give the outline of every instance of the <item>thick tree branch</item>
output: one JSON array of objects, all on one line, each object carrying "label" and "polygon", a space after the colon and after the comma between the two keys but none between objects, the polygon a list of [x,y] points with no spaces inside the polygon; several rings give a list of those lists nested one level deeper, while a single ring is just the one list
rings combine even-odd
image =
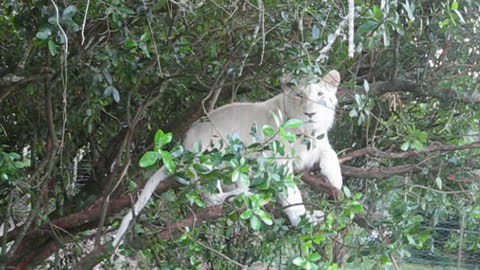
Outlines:
[{"label": "thick tree branch", "polygon": [[[377,82],[370,84],[369,95],[379,96],[385,93],[392,92],[409,92],[417,96],[425,96],[434,97],[446,102],[457,101],[464,103],[473,104],[480,104],[480,96],[474,96],[474,90],[467,94],[463,97],[458,96],[458,95],[453,89],[447,88],[440,88],[411,80],[396,79],[391,81],[385,81]],[[349,91],[339,91],[344,95]],[[348,102],[348,97],[346,97],[346,98]]]},{"label": "thick tree branch", "polygon": [[447,152],[451,151],[471,149],[480,147],[480,140],[472,143],[463,145],[451,145],[443,144],[439,142],[435,142],[426,147],[421,151],[411,150],[413,151],[399,152],[388,152],[382,151],[375,147],[368,147],[361,149],[357,150],[339,157],[339,161],[342,163],[358,157],[365,156],[381,158],[385,158],[400,159],[418,156],[425,153],[442,152]]},{"label": "thick tree branch", "polygon": [[18,75],[14,75],[10,74],[0,78],[0,103],[11,94],[16,91],[21,89],[25,84],[32,82],[44,80],[49,79],[54,72],[51,68],[42,68],[39,74],[26,76]]},{"label": "thick tree branch", "polygon": [[333,200],[337,200],[338,198],[342,193],[342,191],[333,186],[326,182],[322,176],[313,175],[310,170],[305,170],[302,179],[304,182],[312,186],[316,189],[320,191],[329,195]]},{"label": "thick tree branch", "polygon": [[[195,226],[195,224],[204,221],[215,219],[225,215],[227,213],[227,209],[222,208],[220,204],[219,206],[210,207],[202,210],[178,222],[159,232],[157,235],[160,239],[168,240],[174,235],[181,231],[182,228]],[[82,258],[79,262],[73,269],[91,269],[99,263],[99,258],[104,256],[112,252],[114,250],[108,249],[108,245],[112,244],[110,242],[96,248],[91,252]],[[135,244],[143,244],[146,240],[142,238],[138,238],[134,240]]]},{"label": "thick tree branch", "polygon": [[[472,143],[463,145],[449,145],[436,142],[431,144],[421,151],[410,151],[398,153],[392,152],[385,152],[373,147],[364,148],[339,157],[339,161],[342,163],[357,157],[366,156],[384,158],[390,158],[394,159],[414,157],[419,157],[423,154],[428,154],[442,152],[446,152],[471,149],[480,148],[480,140]],[[374,178],[379,179],[384,179],[398,175],[403,175],[421,170],[423,162],[430,158],[428,157],[418,163],[394,166],[386,167],[364,168],[359,168],[341,164],[342,174],[345,176],[349,176],[370,179]]]},{"label": "thick tree branch", "polygon": [[404,165],[385,167],[365,168],[361,168],[344,165],[341,165],[342,175],[345,176],[355,177],[369,179],[385,179],[393,176],[404,175],[416,171],[418,171],[422,168],[416,164],[407,164],[409,165]]}]

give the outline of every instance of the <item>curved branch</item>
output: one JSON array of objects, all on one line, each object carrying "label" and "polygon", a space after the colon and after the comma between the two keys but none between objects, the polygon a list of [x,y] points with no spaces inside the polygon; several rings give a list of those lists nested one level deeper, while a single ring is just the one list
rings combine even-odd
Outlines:
[{"label": "curved branch", "polygon": [[408,174],[412,172],[421,170],[421,166],[414,164],[403,165],[386,167],[364,168],[359,168],[345,165],[341,165],[342,175],[345,176],[355,177],[369,179],[385,179],[394,176],[403,175]]},{"label": "curved branch", "polygon": [[471,149],[480,147],[480,140],[469,144],[459,145],[449,145],[438,142],[434,142],[429,145],[419,152],[415,150],[403,152],[386,152],[379,149],[375,147],[368,147],[351,152],[340,157],[339,158],[340,164],[350,160],[358,157],[365,156],[383,158],[390,158],[394,159],[407,158],[417,156],[424,153],[441,152],[447,152],[451,151]]},{"label": "curved branch", "polygon": [[[51,221],[50,223],[57,227],[67,230],[73,228],[93,223],[98,222],[103,209],[103,205],[99,205],[99,206],[82,210],[82,211],[65,216]],[[132,198],[136,198],[135,194],[128,194],[109,202],[107,214],[110,215],[118,212],[129,206],[132,202]],[[156,190],[158,192],[162,192],[168,189],[180,185],[174,181],[173,177],[169,177],[164,181],[160,183]],[[22,228],[21,226],[7,233],[6,238],[7,242],[14,240],[19,234]],[[29,232],[29,237],[43,235],[47,233],[49,225],[43,227]],[[0,242],[4,240],[4,237],[0,237]],[[94,223],[91,227],[92,228],[96,227]]]},{"label": "curved branch", "polygon": [[19,89],[26,84],[32,82],[39,81],[51,78],[51,77],[54,72],[51,68],[43,68],[40,70],[40,74],[32,75],[27,77],[23,76],[15,75],[10,74],[0,78],[0,103],[11,94]]},{"label": "curved branch", "polygon": [[[191,227],[195,224],[201,221],[211,220],[223,216],[227,213],[227,209],[222,208],[222,204],[217,206],[211,207],[202,210],[186,218],[181,221],[174,224],[163,230],[158,233],[158,237],[162,239],[168,240],[174,234],[178,233],[181,228],[187,227]],[[83,257],[73,269],[92,269],[96,264],[100,263],[99,258],[111,253],[115,250],[108,248],[111,242],[105,244],[96,248],[88,254]],[[143,244],[146,240],[142,238],[138,238],[132,241],[136,244]]]},{"label": "curved branch", "polygon": [[326,182],[322,176],[312,175],[310,170],[305,170],[303,175],[302,178],[303,181],[308,184],[319,190],[320,192],[328,194],[333,200],[337,200],[338,198],[342,193],[342,191],[333,186]]},{"label": "curved branch", "polygon": [[[435,86],[431,86],[424,83],[413,81],[415,80],[400,79],[396,79],[391,81],[383,81],[379,82],[371,83],[369,93],[371,95],[378,96],[390,92],[409,92],[417,96],[425,96],[434,97],[446,102],[449,102],[453,100],[469,104],[480,104],[480,96],[475,96],[474,94],[475,90],[471,91],[472,92],[466,94],[465,97],[459,97],[456,92],[452,89],[448,88],[436,88]],[[339,91],[345,95],[347,91]],[[357,88],[361,88],[359,85]]]}]

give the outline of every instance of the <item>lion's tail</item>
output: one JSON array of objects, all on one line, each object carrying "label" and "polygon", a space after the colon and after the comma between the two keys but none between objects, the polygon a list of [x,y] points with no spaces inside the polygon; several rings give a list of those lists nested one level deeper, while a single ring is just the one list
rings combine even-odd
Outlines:
[{"label": "lion's tail", "polygon": [[112,244],[116,248],[120,242],[127,231],[130,224],[134,216],[138,216],[140,212],[145,206],[155,190],[161,181],[165,180],[167,175],[164,167],[162,167],[150,177],[140,195],[134,206],[123,218],[119,228],[115,236]]}]

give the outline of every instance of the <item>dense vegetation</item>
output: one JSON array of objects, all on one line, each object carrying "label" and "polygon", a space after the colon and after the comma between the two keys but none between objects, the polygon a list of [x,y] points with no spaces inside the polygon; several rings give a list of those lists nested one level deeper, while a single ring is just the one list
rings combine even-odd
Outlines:
[{"label": "dense vegetation", "polygon": [[[105,267],[113,267],[111,254],[136,255],[140,267],[150,268],[155,265],[163,269],[232,269],[261,263],[303,269],[336,269],[348,262],[372,261],[374,267],[398,266],[400,259],[408,257],[411,249],[446,249],[455,254],[459,239],[452,237],[446,245],[436,246],[430,231],[422,228],[453,220],[460,220],[471,230],[478,230],[480,225],[479,187],[480,181],[480,81],[480,4],[476,1],[387,0],[354,2],[354,32],[349,36],[349,2],[337,0],[231,0],[88,1],[5,0],[0,3],[0,217],[3,225],[0,240],[0,265],[22,269],[40,266],[62,269],[67,267],[88,268],[103,261]],[[342,75],[336,124],[329,137],[341,160],[345,187],[342,193],[322,188],[320,176],[285,176],[274,162],[265,167],[253,157],[263,148],[253,147],[247,151],[234,137],[224,151],[211,153],[185,153],[177,146],[187,128],[207,111],[233,101],[261,101],[281,92],[279,77],[287,71],[297,76],[308,74],[318,76],[336,68]],[[107,237],[116,227],[148,177],[162,162],[147,162],[148,168],[141,168],[138,163],[145,152],[157,149],[164,163],[179,174],[163,183],[122,246],[115,253]],[[304,193],[308,210],[321,209],[326,213],[325,222],[317,227],[306,224],[294,229],[288,225],[273,195],[290,181],[297,181]],[[214,179],[250,181],[257,186],[255,194],[221,206],[206,207],[197,185],[189,185],[192,171],[201,176],[202,189],[210,189]],[[285,130],[296,123],[283,121],[265,132],[273,136],[277,128]],[[480,239],[470,239],[468,250],[474,253],[480,251]],[[265,184],[259,174],[272,175],[276,184]],[[288,139],[290,132],[277,132]]]}]

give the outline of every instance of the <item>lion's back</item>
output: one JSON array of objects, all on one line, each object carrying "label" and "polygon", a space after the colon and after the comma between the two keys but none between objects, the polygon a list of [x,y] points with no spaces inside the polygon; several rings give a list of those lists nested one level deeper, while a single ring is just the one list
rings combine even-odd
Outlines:
[{"label": "lion's back", "polygon": [[259,130],[263,125],[268,124],[272,125],[273,120],[270,112],[276,110],[274,103],[269,101],[257,103],[234,103],[223,106],[211,112],[208,116],[196,121],[186,133],[183,144],[187,150],[192,150],[195,143],[201,141],[203,150],[213,146],[217,147],[220,139],[226,139],[228,135],[237,134],[243,142],[248,144],[254,141],[250,133],[252,125],[256,124]]}]

